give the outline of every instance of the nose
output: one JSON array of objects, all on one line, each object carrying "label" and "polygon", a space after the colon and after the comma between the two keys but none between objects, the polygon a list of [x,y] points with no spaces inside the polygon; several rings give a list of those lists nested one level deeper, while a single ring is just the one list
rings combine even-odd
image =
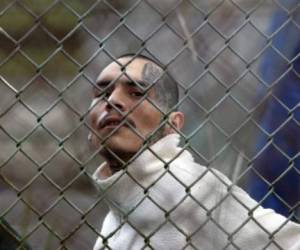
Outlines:
[{"label": "nose", "polygon": [[119,112],[125,112],[126,102],[125,97],[123,93],[122,88],[121,86],[117,86],[110,94],[106,102],[105,110],[110,111],[114,109],[118,111]]}]

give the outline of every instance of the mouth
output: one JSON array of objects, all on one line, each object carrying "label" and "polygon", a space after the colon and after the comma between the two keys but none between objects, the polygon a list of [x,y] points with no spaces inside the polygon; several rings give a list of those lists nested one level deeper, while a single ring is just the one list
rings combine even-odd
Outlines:
[{"label": "mouth", "polygon": [[121,126],[129,127],[128,124],[128,123],[134,127],[135,127],[133,122],[129,119],[127,118],[125,122],[124,119],[124,118],[117,116],[105,116],[104,118],[100,117],[99,121],[98,122],[98,127],[99,129],[110,128],[123,127]]}]

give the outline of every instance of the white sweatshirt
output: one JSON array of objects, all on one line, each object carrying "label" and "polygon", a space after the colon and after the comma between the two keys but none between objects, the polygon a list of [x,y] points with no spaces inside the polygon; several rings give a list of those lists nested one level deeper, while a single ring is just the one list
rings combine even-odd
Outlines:
[{"label": "white sweatshirt", "polygon": [[230,249],[252,250],[269,249],[300,250],[300,225],[289,221],[284,217],[269,209],[263,209],[241,189],[235,186],[222,174],[216,170],[204,167],[196,163],[189,152],[178,147],[179,135],[173,133],[163,138],[145,151],[124,170],[119,171],[105,179],[101,178],[100,172],[104,165],[99,166],[93,177],[99,189],[103,191],[109,204],[110,210],[103,223],[101,233],[95,245],[93,250],[104,249],[122,250],[153,249],[166,250],[189,249],[213,250]]}]

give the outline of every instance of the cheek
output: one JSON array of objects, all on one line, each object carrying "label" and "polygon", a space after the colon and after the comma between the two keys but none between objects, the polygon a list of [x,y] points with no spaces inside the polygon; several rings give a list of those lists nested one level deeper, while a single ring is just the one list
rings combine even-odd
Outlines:
[{"label": "cheek", "polygon": [[141,132],[149,133],[156,129],[160,124],[161,119],[161,115],[159,111],[151,104],[147,105],[141,105],[141,107],[137,108],[136,112],[134,112],[135,120],[137,128]]},{"label": "cheek", "polygon": [[96,104],[97,103],[93,101],[91,105],[91,109],[92,108],[89,113],[88,117],[90,124],[93,128],[95,128],[97,121],[98,118],[100,113],[102,113],[104,110],[101,104],[100,103]]}]

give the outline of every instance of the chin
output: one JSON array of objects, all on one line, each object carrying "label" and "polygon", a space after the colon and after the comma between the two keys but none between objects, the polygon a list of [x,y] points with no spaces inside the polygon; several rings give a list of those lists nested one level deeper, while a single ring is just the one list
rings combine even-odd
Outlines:
[{"label": "chin", "polygon": [[128,156],[131,156],[135,154],[140,149],[143,144],[143,140],[140,138],[136,136],[132,137],[132,136],[112,135],[103,145],[103,150],[101,150],[100,153],[103,151],[107,152],[111,151],[122,159],[128,159],[127,155]]}]

